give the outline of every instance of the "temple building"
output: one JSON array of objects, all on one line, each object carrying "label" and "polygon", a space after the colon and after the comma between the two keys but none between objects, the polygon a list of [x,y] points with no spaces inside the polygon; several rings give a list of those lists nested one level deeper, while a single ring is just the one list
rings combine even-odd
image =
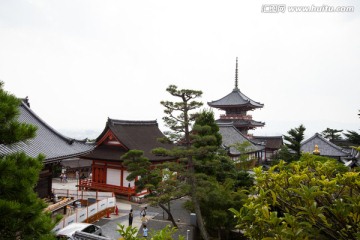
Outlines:
[{"label": "temple building", "polygon": [[[223,98],[214,101],[208,102],[208,106],[225,111],[225,114],[221,114],[219,119],[215,120],[221,129],[231,129],[228,125],[232,125],[241,133],[242,137],[236,134],[231,136],[228,134],[223,134],[223,143],[234,143],[236,138],[241,144],[244,140],[250,142],[253,146],[254,151],[250,153],[260,160],[269,160],[273,156],[274,152],[281,148],[283,144],[282,136],[260,136],[258,137],[250,135],[248,131],[256,129],[258,127],[264,127],[266,123],[253,120],[251,115],[247,112],[263,108],[264,104],[254,101],[241,92],[238,86],[238,60],[236,57],[235,80],[235,86],[233,90]],[[232,157],[239,154],[244,154],[242,153],[234,154],[230,154]],[[235,135],[239,137],[234,138]]]},{"label": "temple building", "polygon": [[353,167],[354,166],[360,166],[359,156],[359,152],[355,151],[355,149],[345,149],[341,147],[336,145],[330,141],[326,139],[319,133],[315,133],[313,136],[306,140],[301,143],[301,152],[314,154],[327,157],[333,158],[343,163],[347,166]]},{"label": "temple building", "polygon": [[127,177],[129,173],[123,163],[122,156],[130,150],[142,150],[144,153],[144,157],[148,158],[153,165],[159,164],[165,161],[175,161],[174,157],[153,155],[151,152],[152,149],[160,147],[168,149],[172,149],[172,145],[159,142],[158,139],[164,137],[163,133],[159,130],[157,121],[141,121],[119,120],[109,118],[103,131],[96,140],[96,148],[90,153],[81,157],[92,161],[92,178],[89,180],[83,180],[79,183],[81,188],[85,188],[102,191],[110,191],[116,194],[126,196],[129,198],[138,198],[147,193],[147,190],[136,194],[136,181],[128,181]]},{"label": "temple building", "polygon": [[[259,160],[263,159],[264,149],[265,151],[265,145],[261,143],[258,143],[249,138],[238,130],[232,123],[218,123],[219,128],[219,132],[222,137],[222,147],[227,150],[228,155],[235,161],[237,161],[241,154],[247,154],[250,159],[255,159]],[[249,142],[249,146],[247,148],[246,152],[241,152],[236,148],[236,144],[245,142],[245,141]]]},{"label": "temple building", "polygon": [[86,140],[78,140],[66,137],[57,131],[49,125],[30,109],[28,98],[23,99],[19,108],[20,114],[17,121],[37,126],[36,136],[33,138],[26,141],[8,145],[0,144],[0,155],[5,155],[18,152],[23,152],[27,155],[34,158],[41,154],[45,156],[44,162],[44,167],[40,174],[35,190],[40,198],[44,198],[50,196],[52,188],[52,183],[53,171],[55,167],[61,166],[61,162],[70,159],[77,159],[80,155],[88,153],[94,148],[94,145],[88,144]]},{"label": "temple building", "polygon": [[238,86],[238,61],[236,58],[235,83],[235,88],[229,94],[222,98],[208,103],[209,106],[215,108],[225,111],[225,114],[220,115],[220,119],[217,120],[218,123],[233,123],[236,128],[243,134],[248,135],[248,130],[254,129],[258,127],[263,127],[266,123],[253,120],[251,115],[248,115],[247,112],[260,108],[263,108],[264,105],[251,99],[241,92]]}]

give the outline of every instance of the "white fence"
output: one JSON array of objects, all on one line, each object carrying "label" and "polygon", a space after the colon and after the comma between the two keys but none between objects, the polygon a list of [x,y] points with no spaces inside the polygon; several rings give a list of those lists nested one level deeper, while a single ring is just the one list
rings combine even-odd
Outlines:
[{"label": "white fence", "polygon": [[57,232],[64,227],[72,223],[79,222],[83,222],[88,218],[96,214],[97,213],[102,211],[108,208],[115,207],[116,201],[115,197],[110,197],[112,198],[104,199],[87,207],[83,208],[79,208],[75,210],[75,213],[69,216],[65,217],[57,224],[53,230],[55,232]]},{"label": "white fence", "polygon": [[97,200],[101,200],[106,199],[112,197],[114,197],[114,194],[111,192],[100,192],[90,191],[86,191],[80,190],[82,191],[77,190],[61,189],[53,189],[53,193],[57,195],[59,197],[61,196],[69,198],[79,199],[83,199],[94,198]]}]

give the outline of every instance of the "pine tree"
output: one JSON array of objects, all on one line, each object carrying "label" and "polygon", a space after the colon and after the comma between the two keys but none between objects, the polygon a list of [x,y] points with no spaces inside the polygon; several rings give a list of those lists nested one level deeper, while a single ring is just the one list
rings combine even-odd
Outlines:
[{"label": "pine tree", "polygon": [[[222,137],[219,132],[219,128],[214,117],[214,113],[210,110],[203,110],[197,116],[191,132],[192,146],[192,151],[194,155],[195,172],[197,188],[196,197],[199,201],[202,214],[205,222],[205,226],[210,236],[219,239],[227,238],[227,237],[235,225],[231,213],[228,209],[240,205],[245,196],[242,192],[236,190],[240,185],[249,183],[251,185],[248,173],[237,171],[235,163],[227,154],[221,146],[222,142]],[[190,209],[194,205],[190,203]]]},{"label": "pine tree", "polygon": [[192,147],[193,143],[191,135],[191,127],[195,120],[198,113],[193,111],[199,109],[204,103],[195,100],[202,96],[202,91],[183,89],[179,89],[174,85],[170,85],[166,90],[175,98],[179,99],[179,101],[161,101],[161,103],[165,108],[164,113],[167,115],[163,117],[165,124],[170,130],[165,133],[169,140],[179,144],[181,147],[169,152],[163,149],[161,150],[155,150],[155,152],[161,153],[161,152],[178,157],[182,160],[186,161],[187,165],[187,181],[190,186],[190,194],[197,218],[197,222],[201,235],[204,240],[208,240],[209,238],[202,215],[199,201],[197,197],[197,184],[195,174],[195,161],[194,157],[200,153],[195,151]]},{"label": "pine tree", "polygon": [[285,143],[285,144],[287,147],[295,152],[296,157],[297,161],[300,157],[301,155],[301,143],[304,139],[304,133],[306,129],[302,124],[299,127],[292,129],[287,132],[288,134],[289,135],[284,135],[284,140],[288,142],[289,143]]},{"label": "pine tree", "polygon": [[[43,212],[46,205],[37,195],[34,191],[40,172],[43,167],[42,161],[44,157],[31,158],[20,152],[18,153],[0,156],[0,211],[1,215],[0,220],[0,239],[54,239],[52,231],[54,225],[49,213]],[[36,131],[36,127],[23,123],[18,123],[20,100],[3,89],[3,82],[0,82],[0,143],[5,145],[14,144],[20,141],[25,141],[35,136]]]},{"label": "pine tree", "polygon": [[331,140],[329,141],[337,140],[341,140],[342,138],[341,139],[341,134],[340,134],[343,130],[332,129],[330,128],[326,128],[326,130],[325,130],[321,133],[324,137],[325,138]]}]

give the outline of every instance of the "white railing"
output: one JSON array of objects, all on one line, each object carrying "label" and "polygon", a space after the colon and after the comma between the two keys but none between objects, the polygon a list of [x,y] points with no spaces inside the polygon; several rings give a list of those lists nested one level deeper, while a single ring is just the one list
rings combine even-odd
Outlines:
[{"label": "white railing", "polygon": [[72,223],[79,222],[83,222],[87,220],[90,217],[96,214],[97,213],[102,211],[108,208],[115,207],[116,203],[116,201],[115,196],[111,198],[105,199],[91,205],[83,208],[79,208],[75,209],[75,213],[66,217],[65,217],[57,224],[53,230],[54,232],[58,232],[59,230]]},{"label": "white railing", "polygon": [[106,198],[114,197],[114,194],[111,192],[105,192],[89,191],[79,190],[59,189],[53,189],[53,193],[57,195],[59,197],[64,197],[77,199],[81,199],[94,198],[97,200],[108,199]]}]

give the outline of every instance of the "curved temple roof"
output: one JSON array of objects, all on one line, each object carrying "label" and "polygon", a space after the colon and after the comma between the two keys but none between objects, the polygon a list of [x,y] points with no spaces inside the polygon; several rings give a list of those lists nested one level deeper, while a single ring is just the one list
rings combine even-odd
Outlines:
[{"label": "curved temple roof", "polygon": [[239,127],[248,127],[249,129],[252,128],[258,127],[262,127],[266,124],[263,122],[262,122],[251,120],[233,119],[219,119],[215,121],[218,123],[233,123],[234,126]]},{"label": "curved temple roof", "polygon": [[307,152],[312,153],[314,150],[314,145],[318,145],[320,151],[320,155],[324,156],[339,157],[345,157],[351,155],[350,152],[347,151],[324,138],[321,134],[317,133],[316,132],[313,136],[306,140],[301,143],[301,151],[303,152]]},{"label": "curved temple roof", "polygon": [[247,153],[260,151],[264,149],[265,147],[264,145],[257,143],[248,138],[247,136],[243,134],[231,123],[218,123],[219,128],[219,132],[222,136],[222,143],[225,148],[229,148],[229,153],[233,155],[237,155],[241,154],[234,146],[234,144],[238,143],[242,143],[246,141],[250,142],[249,150],[251,151]]},{"label": "curved temple roof", "polygon": [[29,157],[36,157],[40,154],[45,155],[44,163],[50,163],[67,158],[74,157],[90,152],[94,147],[94,145],[86,143],[86,140],[77,140],[66,137],[55,130],[46,123],[30,109],[27,103],[23,101],[19,107],[20,113],[18,121],[36,126],[38,128],[36,132],[36,137],[25,142],[21,142],[10,145],[0,145],[0,155],[5,155],[21,151],[25,152]]},{"label": "curved temple roof", "polygon": [[224,97],[218,100],[213,101],[208,103],[209,106],[217,108],[240,107],[244,106],[251,108],[262,108],[264,105],[249,98],[245,95],[237,88],[236,87],[233,91]]},{"label": "curved temple roof", "polygon": [[212,107],[226,109],[224,108],[237,107],[246,107],[247,109],[262,108],[264,105],[249,98],[239,90],[238,85],[238,60],[236,57],[235,83],[235,87],[232,92],[227,95],[221,99],[210,102],[208,102],[208,105]]},{"label": "curved temple roof", "polygon": [[[174,145],[159,142],[158,139],[165,137],[159,128],[156,120],[143,121],[123,120],[111,119],[109,118],[103,131],[96,140],[98,146],[91,153],[81,158],[116,161],[120,161],[120,157],[129,150],[142,150],[145,156],[151,161],[158,161],[173,160],[175,157],[165,156],[158,156],[151,153],[152,149],[161,147],[167,149],[171,149]],[[110,130],[116,139],[123,146],[111,146],[104,144],[102,144]]]}]

